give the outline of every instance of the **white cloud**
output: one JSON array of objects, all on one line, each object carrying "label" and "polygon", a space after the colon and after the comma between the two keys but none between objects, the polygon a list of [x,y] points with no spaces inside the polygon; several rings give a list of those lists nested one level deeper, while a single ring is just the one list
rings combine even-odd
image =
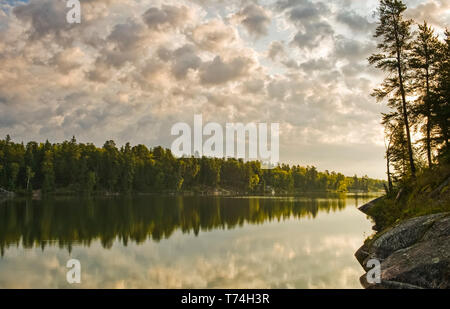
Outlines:
[{"label": "white cloud", "polygon": [[[379,122],[381,108],[368,96],[382,76],[367,65],[366,57],[374,50],[372,9],[376,7],[377,0],[364,1],[342,0],[335,2],[304,0],[281,0],[271,4],[261,1],[226,1],[190,0],[178,1],[162,0],[147,2],[108,0],[87,0],[82,2],[82,24],[68,25],[65,19],[66,10],[63,1],[31,0],[27,3],[19,1],[0,4],[0,135],[10,134],[17,140],[60,140],[76,135],[79,141],[102,143],[107,139],[115,139],[119,145],[123,142],[171,145],[170,127],[173,123],[192,120],[194,113],[201,113],[211,121],[269,121],[282,123],[286,133],[281,136],[281,159],[290,163],[313,164],[338,170],[384,177],[382,138]],[[427,18],[432,25],[449,25],[448,4],[444,1],[411,1],[408,15],[420,19]],[[367,162],[354,147],[371,152],[371,162],[357,165],[350,162]],[[330,159],[317,160],[324,152]]]}]

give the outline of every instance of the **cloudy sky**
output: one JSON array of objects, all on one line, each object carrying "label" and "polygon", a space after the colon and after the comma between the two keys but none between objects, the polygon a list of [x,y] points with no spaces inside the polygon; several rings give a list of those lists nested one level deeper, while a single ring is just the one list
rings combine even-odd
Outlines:
[{"label": "cloudy sky", "polygon": [[[347,174],[367,174],[373,177],[384,177],[384,153],[383,130],[380,124],[380,112],[385,109],[368,95],[384,76],[368,66],[366,59],[375,49],[376,41],[371,37],[376,26],[373,14],[378,4],[377,0],[339,0],[327,1],[305,0],[216,1],[210,0],[171,1],[157,0],[82,0],[82,24],[68,24],[66,20],[66,0],[0,0],[0,136],[10,135],[16,141],[61,141],[75,135],[80,142],[93,142],[100,146],[108,139],[113,139],[120,145],[128,141],[134,144],[143,143],[150,147],[158,145],[169,147],[174,139],[170,134],[171,125],[181,121],[192,123],[194,114],[202,114],[205,122],[280,122],[280,157],[282,162],[316,166],[320,169],[338,170]],[[443,0],[407,0],[408,15],[420,21],[427,20],[440,34],[450,23],[450,2]]]}]

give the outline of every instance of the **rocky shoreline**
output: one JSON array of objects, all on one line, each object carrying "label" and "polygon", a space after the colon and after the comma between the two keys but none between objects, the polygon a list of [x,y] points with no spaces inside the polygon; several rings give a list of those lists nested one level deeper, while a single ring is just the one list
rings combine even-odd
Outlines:
[{"label": "rocky shoreline", "polygon": [[[354,255],[367,273],[372,267],[367,266],[369,260],[376,259],[380,262],[381,278],[381,283],[368,283],[366,273],[359,279],[363,287],[370,289],[418,289],[422,288],[429,289],[450,289],[450,213],[441,213],[418,217],[403,221],[376,233],[372,239],[367,240],[363,246]],[[369,209],[375,205],[376,200],[360,207],[359,210],[366,214]]]}]

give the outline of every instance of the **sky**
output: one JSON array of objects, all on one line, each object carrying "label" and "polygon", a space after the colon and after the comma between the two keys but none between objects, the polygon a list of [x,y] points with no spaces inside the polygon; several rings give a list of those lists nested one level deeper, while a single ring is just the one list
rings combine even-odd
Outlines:
[{"label": "sky", "polygon": [[[175,138],[171,134],[171,127],[178,122],[193,123],[194,114],[202,114],[204,122],[280,123],[280,161],[288,164],[315,165],[318,169],[385,178],[384,141],[380,113],[386,109],[369,95],[385,75],[368,65],[366,58],[376,50],[376,41],[373,37],[376,21],[374,14],[379,1],[342,0],[328,1],[304,0],[215,0],[150,0],[81,0],[81,24],[69,24],[66,20],[67,9],[65,0],[0,0],[0,136],[10,135],[14,141],[46,141],[59,142],[75,136],[79,142],[92,142],[101,147],[106,140],[113,139],[119,145],[126,143],[170,147]],[[407,0],[407,16],[421,22],[426,19],[440,35],[450,23],[450,2],[443,0]]]}]

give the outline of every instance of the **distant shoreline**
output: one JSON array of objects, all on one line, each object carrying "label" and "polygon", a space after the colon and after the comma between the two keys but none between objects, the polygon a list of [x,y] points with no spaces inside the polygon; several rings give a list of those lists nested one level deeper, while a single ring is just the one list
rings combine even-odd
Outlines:
[{"label": "distant shoreline", "polygon": [[31,193],[21,191],[15,192],[8,195],[0,195],[4,197],[30,197],[38,199],[48,197],[56,197],[60,196],[65,197],[79,196],[84,197],[112,197],[135,196],[174,196],[215,197],[252,197],[295,197],[305,195],[323,194],[338,195],[374,196],[379,196],[385,193],[380,191],[371,191],[367,192],[351,191],[346,192],[332,191],[302,191],[280,192],[268,192],[264,193],[260,192],[242,192],[225,189],[214,189],[194,191],[189,190],[176,192],[174,191],[148,192],[107,192],[103,191],[93,192],[90,194],[85,194],[82,192],[65,189],[57,189],[53,192],[42,194],[41,190],[36,190]]}]

